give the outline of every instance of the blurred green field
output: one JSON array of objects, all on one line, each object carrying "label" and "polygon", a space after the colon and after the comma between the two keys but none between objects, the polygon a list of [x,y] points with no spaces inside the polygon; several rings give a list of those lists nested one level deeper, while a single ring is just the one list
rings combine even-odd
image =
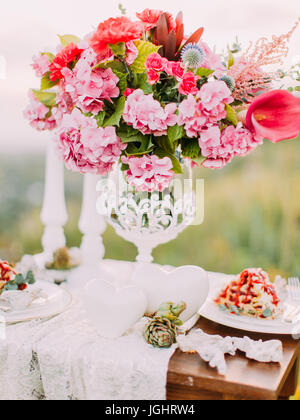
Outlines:
[{"label": "blurred green field", "polygon": [[[222,171],[198,170],[198,176],[205,179],[205,222],[200,226],[190,227],[175,241],[157,248],[154,253],[155,261],[162,264],[172,264],[176,266],[187,264],[197,264],[209,270],[230,273],[237,273],[246,267],[260,266],[272,273],[282,273],[283,275],[300,274],[300,261],[299,257],[300,241],[300,167],[299,163],[300,147],[300,138],[275,145],[268,142],[244,159],[238,159]],[[25,253],[35,253],[41,250],[40,240],[42,232],[42,228],[39,216],[43,192],[44,156],[10,156],[0,157],[0,257],[15,262]],[[82,176],[66,172],[66,189],[69,217],[66,232],[69,247],[80,245],[81,236],[77,226],[81,202]],[[118,237],[110,227],[104,235],[107,258],[113,258],[134,261],[136,254],[136,248]]]}]

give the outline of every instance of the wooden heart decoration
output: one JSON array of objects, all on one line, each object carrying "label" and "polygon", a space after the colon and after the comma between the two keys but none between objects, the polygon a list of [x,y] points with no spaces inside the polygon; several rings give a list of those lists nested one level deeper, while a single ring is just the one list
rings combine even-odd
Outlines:
[{"label": "wooden heart decoration", "polygon": [[194,266],[184,266],[169,272],[158,266],[153,264],[145,265],[143,264],[136,269],[131,282],[142,289],[147,297],[148,303],[146,313],[151,314],[157,311],[160,305],[165,302],[171,302],[178,303],[182,301],[186,302],[187,308],[180,317],[184,322],[191,318],[194,314],[198,312],[205,302],[208,296],[209,290],[209,281],[207,273],[201,268]]},{"label": "wooden heart decoration", "polygon": [[89,318],[101,336],[107,338],[116,338],[120,337],[128,330],[144,315],[147,304],[147,299],[142,289],[135,286],[129,286],[122,288],[117,288],[105,280],[95,279],[90,281],[84,289],[82,296],[84,307]]}]

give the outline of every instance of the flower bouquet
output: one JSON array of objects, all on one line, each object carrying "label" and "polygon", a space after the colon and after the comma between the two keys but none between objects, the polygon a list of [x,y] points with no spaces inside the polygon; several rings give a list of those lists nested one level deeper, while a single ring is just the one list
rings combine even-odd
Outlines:
[{"label": "flower bouquet", "polygon": [[[299,22],[285,35],[275,36],[269,41],[264,38],[259,40],[242,53],[237,43],[222,56],[214,52],[203,39],[204,28],[200,28],[189,37],[185,35],[182,12],[175,18],[169,13],[148,9],[138,14],[135,22],[124,16],[109,19],[99,24],[98,28],[83,39],[68,35],[60,37],[61,44],[55,53],[47,51],[40,53],[34,60],[33,67],[41,81],[40,90],[30,90],[30,104],[25,113],[32,126],[39,130],[54,130],[54,140],[59,154],[69,170],[90,174],[105,175],[112,172],[117,165],[126,183],[133,188],[136,203],[142,203],[137,193],[160,193],[170,188],[171,180],[184,172],[184,166],[192,167],[197,164],[209,169],[221,169],[235,158],[244,156],[263,144],[264,139],[276,142],[296,137],[300,129],[300,100],[287,90],[272,90],[272,82],[281,77],[280,73],[268,70],[265,66],[279,64],[288,53],[287,45]],[[132,214],[123,230],[140,229],[151,226],[150,216],[144,214],[138,219]],[[160,219],[156,230],[162,230],[171,225],[170,219],[165,223]],[[141,219],[146,220],[146,225],[141,225]],[[166,206],[169,215],[171,206]]]}]

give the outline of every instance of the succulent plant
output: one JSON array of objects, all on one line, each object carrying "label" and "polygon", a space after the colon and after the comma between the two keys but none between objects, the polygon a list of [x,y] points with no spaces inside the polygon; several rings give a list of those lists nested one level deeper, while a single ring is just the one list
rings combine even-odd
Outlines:
[{"label": "succulent plant", "polygon": [[50,263],[46,264],[46,268],[48,269],[59,270],[66,270],[70,268],[71,266],[71,259],[68,248],[64,247],[65,248],[61,248],[54,252],[53,259],[54,260]]},{"label": "succulent plant", "polygon": [[180,314],[186,309],[186,303],[184,302],[180,302],[179,304],[175,304],[171,302],[167,303],[163,303],[158,310],[156,314],[157,316],[161,318],[165,318],[172,322],[174,325],[178,326],[182,325],[182,321],[179,318]]},{"label": "succulent plant", "polygon": [[150,321],[145,330],[144,336],[147,342],[147,343],[159,348],[168,348],[172,346],[176,341],[176,337],[177,333],[176,331],[176,327],[169,319],[165,318],[161,318],[160,316],[156,316]]}]

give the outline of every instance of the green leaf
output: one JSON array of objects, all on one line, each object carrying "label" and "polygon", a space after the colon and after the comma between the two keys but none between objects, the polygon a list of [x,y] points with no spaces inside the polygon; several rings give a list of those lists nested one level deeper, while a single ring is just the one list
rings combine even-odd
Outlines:
[{"label": "green leaf", "polygon": [[161,149],[166,151],[167,153],[174,154],[176,150],[177,144],[172,141],[168,136],[158,136],[160,137],[156,137],[155,140],[157,144]]},{"label": "green leaf", "polygon": [[35,277],[32,271],[31,270],[29,271],[28,272],[26,276],[26,283],[30,284],[31,285],[35,283],[36,282]]},{"label": "green leaf", "polygon": [[54,82],[50,79],[50,71],[43,76],[43,77],[41,81],[41,90],[45,90],[50,89],[57,85],[59,82],[59,80],[58,80]]},{"label": "green leaf", "polygon": [[18,290],[18,286],[17,284],[12,282],[8,282],[4,287],[3,290],[6,291],[14,291]]},{"label": "green leaf", "polygon": [[114,114],[105,121],[103,127],[114,126],[119,126],[122,116],[126,100],[127,99],[123,96],[117,100],[116,107]]},{"label": "green leaf", "polygon": [[106,113],[105,111],[100,111],[94,118],[96,119],[98,126],[98,127],[102,127],[105,119]]},{"label": "green leaf", "polygon": [[165,150],[160,148],[156,148],[155,150],[155,154],[160,158],[169,157],[171,160],[173,165],[173,169],[174,173],[178,174],[182,174],[183,172],[181,165],[177,158],[174,155],[174,154],[169,153]]},{"label": "green leaf", "polygon": [[128,146],[125,152],[127,156],[139,156],[151,153],[154,149],[154,145],[152,141],[152,136],[138,135],[129,138],[131,141],[128,142]]},{"label": "green leaf", "polygon": [[230,69],[234,64],[234,57],[232,52],[230,51],[229,50],[228,63],[228,69]]},{"label": "green leaf", "polygon": [[266,318],[267,318],[271,317],[272,313],[272,310],[269,308],[268,308],[263,312],[263,316]]},{"label": "green leaf", "polygon": [[234,109],[228,104],[224,105],[226,106],[227,115],[226,119],[232,123],[233,123],[233,125],[237,126],[238,122],[238,118],[236,113]]},{"label": "green leaf", "polygon": [[106,69],[111,68],[113,72],[114,71],[117,71],[121,73],[126,74],[127,73],[123,63],[117,60],[112,60],[114,61],[108,61],[103,63],[103,62],[96,65],[93,69],[95,70],[99,68]]},{"label": "green leaf", "polygon": [[201,154],[201,150],[200,148],[198,139],[184,138],[181,143],[182,155],[185,157],[190,158],[194,160],[198,160],[200,158]]},{"label": "green leaf", "polygon": [[131,66],[131,70],[136,73],[144,73],[146,69],[145,68],[145,63],[147,59],[148,56],[153,53],[157,53],[159,51],[160,47],[153,44],[152,42],[139,40],[141,41],[136,42],[136,46],[138,50],[139,53],[137,58],[133,64]]},{"label": "green leaf", "polygon": [[43,104],[48,107],[52,107],[52,106],[56,105],[56,93],[39,91],[37,90],[32,90],[37,100]]},{"label": "green leaf", "polygon": [[177,125],[168,128],[168,135],[169,139],[173,142],[175,142],[179,140],[185,136],[185,131],[183,126],[179,126],[176,124]]},{"label": "green leaf", "polygon": [[132,86],[136,89],[142,89],[145,95],[153,93],[153,88],[148,82],[148,78],[146,73],[138,73],[140,74],[135,73],[134,76],[134,86]]},{"label": "green leaf", "polygon": [[210,76],[210,75],[214,73],[214,70],[209,69],[205,68],[198,68],[196,72],[196,75],[202,77],[206,77],[206,78]]},{"label": "green leaf", "polygon": [[72,43],[77,44],[81,42],[81,39],[76,36],[72,35],[64,35],[62,36],[58,35],[61,43],[63,47],[66,47]]},{"label": "green leaf", "polygon": [[121,43],[114,44],[110,44],[108,45],[109,47],[116,56],[125,57],[126,51],[126,47],[125,42],[119,42]]},{"label": "green leaf", "polygon": [[127,75],[116,70],[113,70],[114,74],[119,78],[118,86],[120,90],[121,94],[123,94],[127,88],[128,86],[127,79]]},{"label": "green leaf", "polygon": [[21,285],[25,283],[25,280],[22,274],[17,274],[14,280],[14,281],[18,286]]}]

